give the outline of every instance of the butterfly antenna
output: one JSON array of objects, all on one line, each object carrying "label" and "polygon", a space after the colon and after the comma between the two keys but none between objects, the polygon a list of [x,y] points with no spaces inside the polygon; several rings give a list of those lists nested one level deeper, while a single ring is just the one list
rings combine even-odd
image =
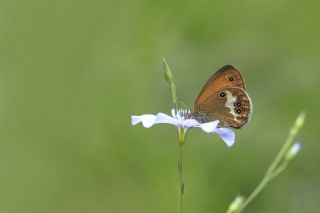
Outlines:
[{"label": "butterfly antenna", "polygon": [[186,105],[182,100],[179,100],[179,102],[182,106],[183,104],[183,106],[185,109],[189,109]]}]

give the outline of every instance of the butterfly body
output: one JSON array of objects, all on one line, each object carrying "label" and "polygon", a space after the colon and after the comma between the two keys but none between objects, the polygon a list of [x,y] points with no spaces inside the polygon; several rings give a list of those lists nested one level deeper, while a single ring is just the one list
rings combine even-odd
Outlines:
[{"label": "butterfly body", "polygon": [[219,127],[225,127],[240,128],[249,121],[251,114],[252,108],[252,104],[251,100],[249,96],[245,90],[245,84],[242,76],[239,70],[231,65],[226,65],[220,69],[214,74],[210,78],[201,91],[195,103],[193,111],[190,116],[201,122],[209,122],[215,120],[219,120]]}]

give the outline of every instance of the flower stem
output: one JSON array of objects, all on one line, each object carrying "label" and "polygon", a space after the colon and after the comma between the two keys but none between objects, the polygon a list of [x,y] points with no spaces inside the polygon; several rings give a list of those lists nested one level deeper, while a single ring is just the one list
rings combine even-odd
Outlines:
[{"label": "flower stem", "polygon": [[279,166],[280,163],[287,151],[291,145],[294,139],[295,135],[296,134],[292,134],[291,130],[285,142],[280,151],[277,155],[276,157],[270,166],[267,171],[266,176],[268,176],[272,173],[273,173],[277,166]]},{"label": "flower stem", "polygon": [[259,184],[255,189],[245,200],[237,210],[236,213],[240,213],[253,199],[257,196],[266,185],[268,182],[269,181],[267,177],[265,176]]},{"label": "flower stem", "polygon": [[179,177],[180,181],[180,213],[183,213],[183,201],[184,189],[183,172],[183,164],[182,149],[183,143],[179,143],[179,153],[178,168],[180,179]]},{"label": "flower stem", "polygon": [[268,183],[270,181],[278,175],[288,166],[288,162],[290,161],[290,158],[285,158],[286,154],[290,153],[290,146],[292,146],[295,137],[303,125],[304,124],[305,114],[303,111],[298,117],[289,132],[289,134],[284,144],[275,158],[269,167],[266,173],[259,184],[249,196],[232,211],[228,211],[230,212],[234,212],[239,213],[255,198]]}]

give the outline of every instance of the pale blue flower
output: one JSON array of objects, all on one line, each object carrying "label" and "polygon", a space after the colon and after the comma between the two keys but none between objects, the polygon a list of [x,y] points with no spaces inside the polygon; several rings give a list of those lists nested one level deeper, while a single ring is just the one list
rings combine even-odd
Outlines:
[{"label": "pale blue flower", "polygon": [[172,116],[167,115],[163,113],[159,113],[155,115],[150,114],[146,114],[139,116],[133,116],[131,121],[132,125],[137,125],[135,124],[141,123],[145,128],[149,128],[156,124],[170,124],[175,126],[178,128],[179,134],[182,130],[184,136],[188,129],[193,127],[200,128],[207,133],[216,133],[219,137],[223,139],[223,140],[229,148],[234,144],[235,140],[235,135],[232,129],[226,128],[217,128],[219,122],[218,120],[210,122],[205,123],[201,123],[194,119],[187,118],[189,113],[190,115],[190,111],[184,110],[178,110],[176,114],[174,109],[172,112]]}]

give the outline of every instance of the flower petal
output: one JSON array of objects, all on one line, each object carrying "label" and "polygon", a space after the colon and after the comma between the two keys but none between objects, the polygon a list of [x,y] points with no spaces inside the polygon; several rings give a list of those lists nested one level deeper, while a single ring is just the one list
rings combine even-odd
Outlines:
[{"label": "flower petal", "polygon": [[131,116],[131,124],[134,126],[139,123],[141,122],[141,116]]},{"label": "flower petal", "polygon": [[200,128],[204,131],[208,133],[211,133],[216,129],[219,122],[217,119],[216,121],[208,122],[209,123],[204,123],[200,124]]},{"label": "flower petal", "polygon": [[183,120],[183,125],[184,129],[187,129],[193,127],[198,127],[200,124],[197,120],[193,119],[188,119],[184,121]]},{"label": "flower petal", "polygon": [[131,117],[131,121],[132,125],[135,125],[141,122],[142,122],[142,124],[145,128],[149,128],[153,126],[155,124],[165,123],[166,124],[171,124],[177,126],[179,125],[179,121],[176,119],[163,113],[158,113],[157,115],[147,114],[139,116],[133,116]]},{"label": "flower petal", "polygon": [[154,115],[148,114],[144,114],[146,115],[138,116],[132,116],[132,122],[131,120],[132,125],[135,125],[141,122],[142,122],[142,125],[146,128],[150,128],[155,122],[157,117]]},{"label": "flower petal", "polygon": [[174,109],[172,109],[171,112],[172,117],[175,118],[176,116],[176,110]]},{"label": "flower petal", "polygon": [[213,132],[217,134],[220,138],[222,138],[228,147],[230,147],[234,144],[235,140],[235,134],[232,129],[226,128],[218,128],[213,131]]},{"label": "flower petal", "polygon": [[178,122],[179,124],[178,120],[170,116],[163,113],[158,113],[156,116],[155,124],[165,123],[167,124],[171,124],[177,126],[178,126]]}]

